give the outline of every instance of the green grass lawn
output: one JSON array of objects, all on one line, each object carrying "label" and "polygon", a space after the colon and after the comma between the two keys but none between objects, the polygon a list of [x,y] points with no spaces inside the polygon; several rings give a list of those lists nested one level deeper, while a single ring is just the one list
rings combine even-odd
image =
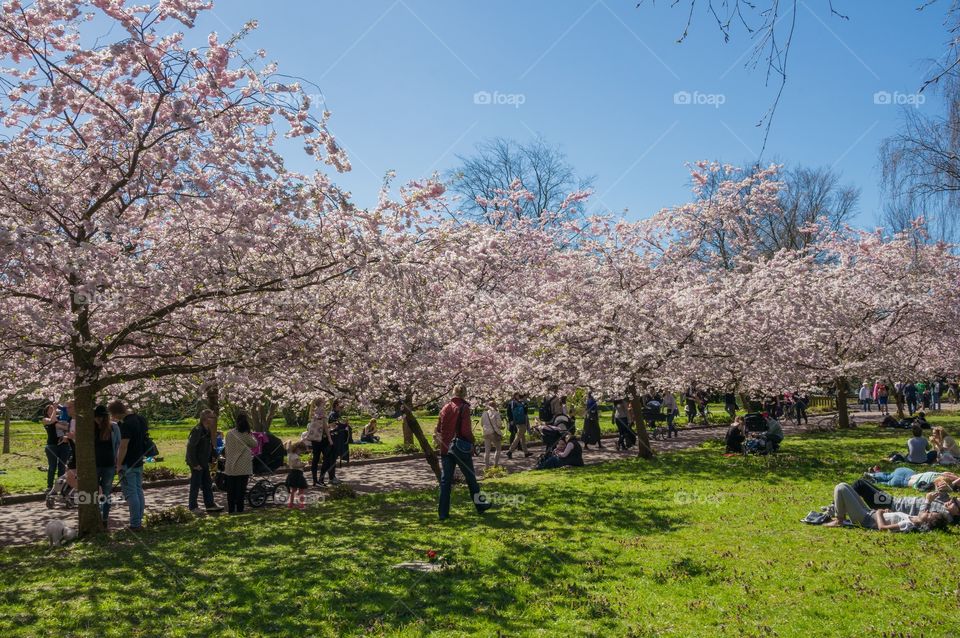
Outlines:
[{"label": "green grass lawn", "polygon": [[[520,473],[484,483],[504,504],[481,519],[475,515],[462,485],[455,492],[452,520],[437,522],[434,490],[361,497],[316,505],[304,512],[269,510],[234,518],[218,517],[52,550],[38,546],[1,550],[0,635],[217,636],[313,635],[472,636],[956,636],[960,598],[956,531],[909,535],[804,526],[797,519],[830,500],[834,483],[852,479],[903,442],[904,434],[861,430],[787,438],[782,455],[771,458],[723,457],[718,443],[687,451],[561,471]],[[422,559],[429,548],[448,558],[452,567],[437,574],[391,569],[398,562]]]},{"label": "green grass lawn", "polygon": [[[28,421],[14,421],[11,428],[11,454],[0,454],[0,486],[5,492],[14,494],[43,491],[46,487],[46,472],[39,471],[37,467],[47,467],[44,455],[45,435],[42,424]],[[151,436],[158,445],[163,461],[159,463],[149,463],[147,467],[162,467],[170,469],[179,475],[190,476],[184,459],[187,436],[196,423],[196,419],[177,422],[163,422],[150,424]],[[379,418],[379,435],[382,443],[351,446],[351,458],[356,459],[403,453],[402,447],[403,439],[400,420]],[[283,440],[298,439],[305,428],[287,426],[282,419],[275,419],[270,430]],[[361,432],[369,417],[354,414],[348,418],[354,430],[354,438],[358,441]],[[429,437],[436,425],[437,416],[417,416],[423,430]],[[721,405],[710,405],[711,422],[723,422],[729,420]],[[610,411],[601,412],[601,428],[606,434],[617,431],[612,423]],[[480,433],[479,418],[475,418],[475,432]],[[681,415],[677,422],[682,425],[686,423],[686,419]],[[230,427],[224,422],[222,428]],[[578,419],[578,428],[583,426]],[[535,414],[531,414],[531,420],[535,419]]]}]

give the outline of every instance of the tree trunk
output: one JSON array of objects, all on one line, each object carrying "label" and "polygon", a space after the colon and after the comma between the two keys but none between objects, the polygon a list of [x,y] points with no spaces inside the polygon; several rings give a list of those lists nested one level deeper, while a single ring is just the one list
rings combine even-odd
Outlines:
[{"label": "tree trunk", "polygon": [[633,415],[634,422],[637,428],[638,438],[638,456],[647,459],[652,459],[654,455],[643,418],[643,407],[642,400],[639,394],[634,389],[630,403],[631,411]]},{"label": "tree trunk", "polygon": [[220,411],[219,388],[218,383],[213,382],[206,385],[206,408],[212,410],[218,417]]},{"label": "tree trunk", "polygon": [[81,384],[82,371],[77,377],[74,390],[74,400],[76,419],[75,441],[79,507],[79,534],[85,537],[95,535],[103,531],[99,508],[98,487],[94,449],[95,433],[94,413],[95,401],[95,394],[90,384]]},{"label": "tree trunk", "polygon": [[[405,414],[402,423],[403,444],[406,448],[414,445],[414,435],[409,426]],[[404,406],[412,405],[412,395],[408,393],[404,401]]]},{"label": "tree trunk", "polygon": [[902,391],[898,391],[894,383],[890,379],[886,383],[888,390],[888,403],[890,397],[893,397],[896,404],[897,414],[897,419],[902,421],[905,417],[905,399]]},{"label": "tree trunk", "polygon": [[850,427],[847,390],[848,390],[848,383],[846,378],[837,378],[834,382],[835,390],[836,406],[838,413],[838,427],[845,429]]},{"label": "tree trunk", "polygon": [[10,454],[10,437],[11,415],[11,405],[12,399],[8,398],[5,403],[4,418],[3,443],[2,453],[6,454]]},{"label": "tree trunk", "polygon": [[405,427],[409,429],[418,442],[423,452],[428,463],[435,474],[439,483],[441,472],[438,457],[425,435],[409,404],[405,402],[402,406]]}]

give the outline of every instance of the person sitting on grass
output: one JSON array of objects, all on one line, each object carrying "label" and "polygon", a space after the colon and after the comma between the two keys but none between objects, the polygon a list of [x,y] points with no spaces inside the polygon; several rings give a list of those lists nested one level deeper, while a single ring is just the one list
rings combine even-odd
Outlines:
[{"label": "person sitting on grass", "polygon": [[892,453],[888,459],[891,462],[906,462],[916,464],[930,464],[935,462],[937,457],[937,450],[930,450],[930,444],[924,436],[920,425],[914,424],[912,428],[912,436],[907,442],[908,454],[905,456],[898,452]]},{"label": "person sitting on grass", "polygon": [[376,418],[371,418],[363,429],[360,438],[360,443],[367,443],[371,444],[380,443],[380,437],[376,435],[378,427],[378,422]]},{"label": "person sitting on grass", "polygon": [[743,454],[743,444],[746,440],[745,433],[745,426],[743,416],[737,416],[725,435],[726,453],[735,454]]},{"label": "person sitting on grass", "polygon": [[951,465],[960,462],[960,447],[952,436],[948,435],[943,427],[937,426],[932,429],[932,433],[930,441],[934,449],[938,455],[938,463],[946,465]]},{"label": "person sitting on grass", "polygon": [[902,512],[894,512],[888,509],[870,509],[860,496],[847,483],[839,483],[834,490],[834,503],[835,515],[834,519],[824,524],[825,527],[841,527],[847,519],[854,525],[868,529],[896,532],[925,531],[946,526],[946,517],[939,513],[927,511],[912,517]]},{"label": "person sitting on grass", "polygon": [[573,433],[567,433],[552,451],[548,452],[537,466],[536,469],[552,469],[567,466],[584,466],[583,459],[581,443]]},{"label": "person sitting on grass", "polygon": [[767,453],[775,452],[779,450],[780,445],[784,439],[784,434],[783,429],[779,421],[771,416],[766,415],[766,423],[768,428],[765,436]]}]

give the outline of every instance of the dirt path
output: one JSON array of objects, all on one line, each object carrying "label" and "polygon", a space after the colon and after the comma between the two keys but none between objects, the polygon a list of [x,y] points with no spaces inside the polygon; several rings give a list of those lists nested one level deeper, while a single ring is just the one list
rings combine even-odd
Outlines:
[{"label": "dirt path", "polygon": [[[338,469],[338,477],[359,492],[384,492],[435,487],[438,483],[423,458],[419,459],[352,467],[348,465]],[[0,546],[25,544],[42,539],[44,527],[49,520],[59,519],[75,525],[76,511],[59,508],[51,510],[42,502],[0,505]],[[679,437],[665,441],[653,441],[653,447],[658,453],[697,446],[710,439],[722,439],[725,428],[706,429],[683,431]],[[188,485],[146,489],[146,511],[188,504]],[[599,450],[592,448],[584,453],[585,464],[593,464],[634,456],[637,449],[621,452],[614,451],[614,440],[605,440],[605,449]],[[526,458],[518,452],[511,461],[501,452],[501,463],[510,473],[532,469],[536,457]],[[125,525],[128,519],[128,511],[125,503],[114,503],[110,516],[111,524],[115,529]],[[785,426],[785,434],[796,434],[801,430],[795,426]],[[226,505],[223,493],[214,493],[219,504]],[[474,461],[477,468],[482,468],[482,456]],[[530,449],[538,455],[543,448],[534,447]],[[316,496],[320,491],[311,491]]]}]

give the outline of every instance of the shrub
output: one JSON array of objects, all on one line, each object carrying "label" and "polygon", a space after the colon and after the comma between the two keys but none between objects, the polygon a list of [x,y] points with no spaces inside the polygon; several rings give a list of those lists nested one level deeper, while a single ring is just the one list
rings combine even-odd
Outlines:
[{"label": "shrub", "polygon": [[325,500],[330,500],[330,501],[346,499],[352,499],[357,497],[357,492],[350,486],[344,483],[333,486],[325,495]]},{"label": "shrub", "polygon": [[165,525],[180,524],[195,520],[194,514],[186,507],[182,505],[177,506],[156,511],[147,512],[144,517],[145,525],[149,527],[157,527]]},{"label": "shrub", "polygon": [[482,479],[493,479],[505,477],[508,473],[505,467],[501,466],[492,466],[483,468]]},{"label": "shrub", "polygon": [[166,480],[178,478],[177,473],[172,468],[161,466],[147,466],[145,465],[143,469],[143,477],[144,481],[153,481]]},{"label": "shrub", "polygon": [[400,455],[415,454],[420,452],[419,448],[414,445],[397,444],[391,449],[391,453]]}]

